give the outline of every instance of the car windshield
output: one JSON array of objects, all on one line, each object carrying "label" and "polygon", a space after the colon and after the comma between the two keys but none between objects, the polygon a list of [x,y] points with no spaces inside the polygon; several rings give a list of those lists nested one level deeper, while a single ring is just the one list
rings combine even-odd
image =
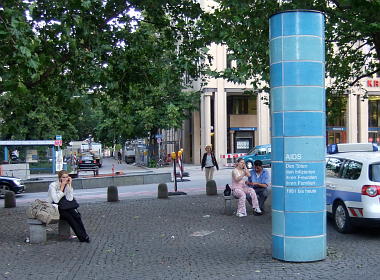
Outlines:
[{"label": "car windshield", "polygon": [[380,163],[374,163],[369,166],[369,176],[370,180],[376,182],[380,182]]},{"label": "car windshield", "polygon": [[258,153],[257,152],[256,148],[255,147],[250,150],[249,151],[247,154],[250,155]]}]

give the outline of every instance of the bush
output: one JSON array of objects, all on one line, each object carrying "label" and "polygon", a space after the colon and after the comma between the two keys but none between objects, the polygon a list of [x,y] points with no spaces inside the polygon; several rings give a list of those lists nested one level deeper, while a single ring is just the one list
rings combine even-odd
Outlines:
[{"label": "bush", "polygon": [[151,168],[157,168],[157,161],[152,159],[150,161],[149,159],[148,167]]}]

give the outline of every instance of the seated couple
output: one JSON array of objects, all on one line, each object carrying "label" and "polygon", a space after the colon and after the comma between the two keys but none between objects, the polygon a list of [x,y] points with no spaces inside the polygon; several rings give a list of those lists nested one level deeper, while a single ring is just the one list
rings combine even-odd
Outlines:
[{"label": "seated couple", "polygon": [[[267,188],[270,184],[269,179],[269,175],[267,171],[263,169],[261,160],[256,160],[254,163],[254,170],[252,170],[252,175],[247,168],[243,159],[239,159],[236,167],[232,172],[232,195],[238,199],[238,204],[237,217],[243,217],[247,216],[246,205],[245,201],[247,197],[247,199],[253,207],[253,211],[254,215],[263,215],[264,205],[265,201],[268,195],[268,191]],[[247,180],[244,178],[247,177]]]}]

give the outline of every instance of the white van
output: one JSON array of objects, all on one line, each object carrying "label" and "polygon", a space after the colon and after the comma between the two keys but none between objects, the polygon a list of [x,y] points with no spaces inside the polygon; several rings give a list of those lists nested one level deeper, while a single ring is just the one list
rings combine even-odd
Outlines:
[{"label": "white van", "polygon": [[327,212],[332,214],[334,224],[337,230],[342,233],[349,233],[352,229],[353,225],[363,223],[380,223],[380,154],[376,145],[369,143],[356,143],[354,144],[337,144],[328,147],[328,154],[326,157],[326,196]]}]

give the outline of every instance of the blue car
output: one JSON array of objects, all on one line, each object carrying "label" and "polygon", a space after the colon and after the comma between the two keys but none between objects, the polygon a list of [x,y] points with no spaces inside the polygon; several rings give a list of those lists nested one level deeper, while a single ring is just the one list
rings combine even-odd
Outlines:
[{"label": "blue car", "polygon": [[246,155],[242,157],[245,161],[248,169],[252,169],[253,168],[253,164],[255,160],[260,160],[262,161],[264,166],[270,166],[271,164],[271,145],[269,144],[265,144],[267,145],[262,145],[256,146],[249,151]]}]

